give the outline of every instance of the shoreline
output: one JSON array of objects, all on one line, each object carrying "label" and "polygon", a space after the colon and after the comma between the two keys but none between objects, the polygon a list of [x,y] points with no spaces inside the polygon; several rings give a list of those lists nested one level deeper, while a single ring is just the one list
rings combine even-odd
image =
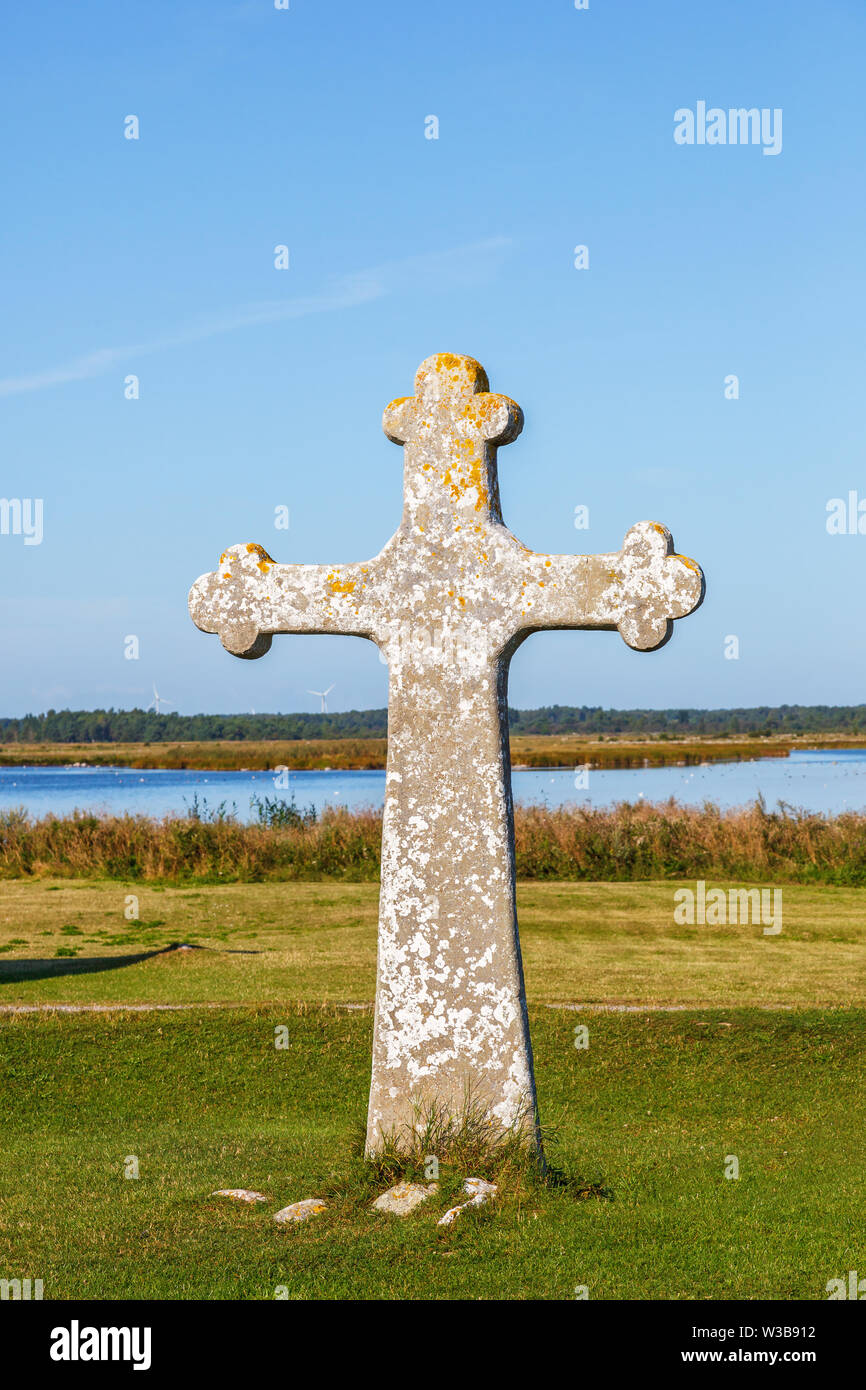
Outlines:
[{"label": "shoreline", "polygon": [[[0,744],[0,767],[24,770],[47,767],[217,771],[274,771],[284,766],[288,771],[381,771],[386,767],[387,743],[385,739],[318,739],[264,742],[179,742],[152,744]],[[582,766],[597,770],[683,766],[789,757],[792,752],[866,748],[865,737],[840,734],[796,737],[777,736],[715,739],[607,738],[549,735],[511,737],[512,770],[567,770]]]}]

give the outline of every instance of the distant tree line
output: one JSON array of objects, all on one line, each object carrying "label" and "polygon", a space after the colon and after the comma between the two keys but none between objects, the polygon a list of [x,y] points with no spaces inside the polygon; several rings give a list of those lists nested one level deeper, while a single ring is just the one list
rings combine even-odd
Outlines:
[{"label": "distant tree line", "polygon": [[[207,715],[157,714],[153,711],[108,709],[89,711],[54,710],[20,718],[0,718],[0,741],[7,743],[146,743],[225,740],[248,741],[383,737],[387,735],[387,709],[330,713]],[[839,733],[866,734],[866,706],[791,706],[709,710],[692,709],[646,710],[620,710],[556,705],[534,710],[509,710],[512,734],[533,735],[580,733],[590,735],[654,735],[660,737]]]},{"label": "distant tree line", "polygon": [[157,714],[153,711],[108,709],[90,711],[50,710],[46,713],[15,718],[0,718],[0,742],[113,743],[146,743],[225,740],[251,741],[346,737],[385,737],[387,733],[387,710],[357,711],[328,714],[292,714],[180,715],[175,713]]},{"label": "distant tree line", "polygon": [[509,710],[511,731],[520,735],[582,733],[597,735],[612,734],[651,734],[663,737],[796,734],[841,732],[855,734],[866,732],[866,706],[814,706],[785,705],[778,707],[715,709],[621,710],[586,707],[553,706],[535,710]]}]

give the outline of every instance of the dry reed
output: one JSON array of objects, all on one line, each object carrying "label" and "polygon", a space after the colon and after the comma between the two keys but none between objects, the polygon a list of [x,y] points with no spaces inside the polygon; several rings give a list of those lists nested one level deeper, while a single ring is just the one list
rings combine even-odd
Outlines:
[{"label": "dry reed", "polygon": [[[749,882],[818,882],[849,885],[866,884],[866,814],[847,812],[831,818],[783,806],[771,813],[760,804],[724,812],[711,805],[691,809],[672,801],[662,804],[622,804],[610,809],[518,807],[516,813],[517,876],[527,879],[611,881],[713,877]],[[211,882],[281,880],[375,881],[379,876],[381,812],[329,809],[317,818],[298,816],[293,824],[242,824],[231,818],[151,818],[130,815],[100,818],[84,814],[34,820],[19,811],[0,813],[0,877],[48,876],[172,882]]]}]

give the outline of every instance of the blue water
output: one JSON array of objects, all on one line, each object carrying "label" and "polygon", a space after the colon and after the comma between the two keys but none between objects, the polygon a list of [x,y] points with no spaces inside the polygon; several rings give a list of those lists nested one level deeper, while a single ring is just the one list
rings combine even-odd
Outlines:
[{"label": "blue water", "polygon": [[[68,814],[77,809],[99,814],[128,812],[156,816],[187,814],[195,797],[211,811],[223,803],[242,820],[254,820],[253,797],[294,797],[299,806],[382,807],[385,781],[384,771],[313,771],[288,774],[288,788],[275,786],[276,773],[240,771],[225,772],[59,767],[53,768],[0,768],[0,809],[23,807],[33,816]],[[590,771],[586,788],[573,770],[514,770],[513,779],[515,801],[556,806],[568,803],[605,807],[620,801],[663,801],[670,797],[693,806],[708,800],[724,808],[748,804],[761,794],[771,810],[779,801],[812,811],[827,813],[866,809],[866,749],[800,751],[787,758],[649,769]]]}]

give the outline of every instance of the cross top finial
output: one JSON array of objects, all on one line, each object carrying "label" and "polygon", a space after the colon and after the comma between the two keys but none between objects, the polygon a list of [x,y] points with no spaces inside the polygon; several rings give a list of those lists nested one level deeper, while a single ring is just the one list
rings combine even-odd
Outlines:
[{"label": "cross top finial", "polygon": [[516,402],[505,396],[490,393],[487,374],[481,364],[472,357],[448,353],[437,353],[423,360],[415,375],[415,396],[397,398],[386,407],[383,418],[383,430],[393,442],[407,444],[415,442],[434,429],[440,429],[450,421],[465,434],[477,433],[485,443],[498,445],[510,442],[519,435],[523,422],[522,412]]},{"label": "cross top finial", "polygon": [[473,357],[441,352],[422,361],[415,375],[415,396],[394,399],[384,411],[383,430],[391,441],[404,445],[406,503],[410,510],[424,502],[425,510],[437,503],[436,510],[453,514],[466,506],[493,514],[498,519],[499,508],[494,449],[515,439],[523,427],[522,409],[507,396],[490,393],[486,371]]},{"label": "cross top finial", "polygon": [[433,406],[443,401],[456,401],[476,394],[489,392],[489,380],[483,367],[475,358],[449,353],[439,353],[429,357],[422,362],[415,374],[415,396],[426,406]]}]

